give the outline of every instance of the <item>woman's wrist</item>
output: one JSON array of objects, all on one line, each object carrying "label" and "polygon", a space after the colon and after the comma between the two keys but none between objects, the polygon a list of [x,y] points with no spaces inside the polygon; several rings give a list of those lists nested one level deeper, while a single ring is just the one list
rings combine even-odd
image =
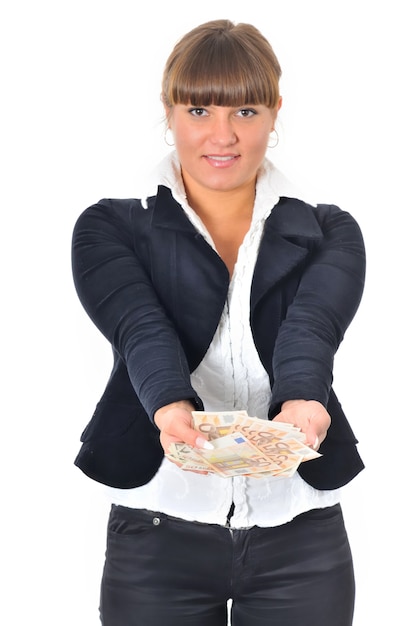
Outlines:
[{"label": "woman's wrist", "polygon": [[190,412],[194,411],[195,408],[192,402],[188,400],[182,400],[180,401],[176,401],[163,406],[158,409],[154,414],[154,422],[158,427],[158,421],[169,411],[173,409],[179,409],[186,410]]}]

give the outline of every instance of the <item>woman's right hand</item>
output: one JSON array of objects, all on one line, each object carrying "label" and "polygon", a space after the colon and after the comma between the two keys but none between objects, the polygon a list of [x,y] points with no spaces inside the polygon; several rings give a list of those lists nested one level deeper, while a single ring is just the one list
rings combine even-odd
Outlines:
[{"label": "woman's right hand", "polygon": [[160,440],[166,455],[172,443],[185,443],[193,447],[210,449],[212,447],[209,443],[207,439],[192,427],[192,412],[194,408],[193,404],[188,401],[181,401],[166,405],[157,410],[154,415],[154,421],[160,432]]}]

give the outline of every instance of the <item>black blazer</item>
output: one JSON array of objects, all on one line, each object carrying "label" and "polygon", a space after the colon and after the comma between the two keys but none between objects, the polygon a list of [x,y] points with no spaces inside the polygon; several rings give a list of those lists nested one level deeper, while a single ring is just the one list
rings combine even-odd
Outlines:
[{"label": "black blazer", "polygon": [[[143,485],[154,476],[163,458],[158,431],[152,420],[156,409],[175,401],[189,398],[198,410],[203,410],[203,403],[191,386],[190,374],[200,363],[214,335],[227,297],[230,278],[225,264],[190,222],[168,188],[160,186],[157,195],[147,199],[147,209],[138,199],[102,200],[82,213],[74,228],[72,254],[73,273],[76,290],[87,313],[113,347],[114,366],[103,394],[89,423],[81,436],[82,445],[74,463],[91,478],[111,486],[127,488]],[[285,400],[297,398],[317,400],[326,406],[333,420],[320,450],[322,458],[301,464],[298,471],[308,483],[319,489],[333,489],[345,484],[364,468],[356,447],[357,441],[332,388],[333,358],[361,300],[365,274],[365,251],[360,228],[350,214],[332,205],[312,206],[294,198],[281,198],[266,221],[252,283],[250,323],[257,351],[270,379],[272,394],[269,417],[274,418]]]}]

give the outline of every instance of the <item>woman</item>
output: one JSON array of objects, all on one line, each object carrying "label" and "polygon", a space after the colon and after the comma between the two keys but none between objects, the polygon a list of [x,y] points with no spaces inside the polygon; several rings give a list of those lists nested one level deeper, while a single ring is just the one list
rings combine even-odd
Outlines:
[{"label": "woman", "polygon": [[[230,601],[233,626],[294,625],[346,626],[352,623],[354,599],[353,565],[340,505],[340,489],[363,469],[355,438],[331,386],[334,355],[359,305],[364,284],[365,254],[360,228],[349,214],[332,205],[312,206],[282,194],[282,177],[265,155],[268,146],[276,137],[275,124],[282,100],[279,92],[280,66],[269,44],[254,26],[219,20],[196,27],[178,42],[166,63],[162,86],[162,99],[175,148],[158,169],[158,187],[143,200],[103,200],[86,210],[76,223],[73,240],[73,269],[76,288],[84,308],[114,348],[114,367],[101,400],[84,433],[76,464],[90,477],[109,486],[111,501],[106,559],[102,582],[100,613],[104,626],[218,626],[227,624],[227,605]],[[224,478],[212,473],[186,471],[166,457],[175,443],[185,443],[197,449],[210,448],[206,437],[193,427],[192,411],[246,410],[250,416],[294,424],[303,431],[306,443],[321,454],[320,458],[302,463],[292,476],[239,476]]]}]

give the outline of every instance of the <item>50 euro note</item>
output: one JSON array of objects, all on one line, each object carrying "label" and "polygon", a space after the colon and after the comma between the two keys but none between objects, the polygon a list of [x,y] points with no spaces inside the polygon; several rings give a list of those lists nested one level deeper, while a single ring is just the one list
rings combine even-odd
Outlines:
[{"label": "50 euro note", "polygon": [[184,470],[205,471],[218,474],[223,477],[242,475],[252,475],[269,471],[273,468],[273,461],[252,444],[242,433],[235,432],[211,441],[214,449],[210,450],[192,448],[183,444],[173,444],[169,457],[179,462]]},{"label": "50 euro note", "polygon": [[245,411],[215,412],[193,411],[193,427],[206,436],[211,443],[217,439],[236,432],[243,434],[257,450],[272,462],[272,466],[264,470],[269,475],[291,476],[296,470],[300,463],[309,460],[322,456],[305,444],[305,435],[294,425],[281,422],[271,421],[248,416]]},{"label": "50 euro note", "polygon": [[278,476],[285,477],[293,475],[301,462],[322,456],[304,444],[305,436],[299,429],[290,424],[270,421],[248,416],[247,411],[210,412],[196,411],[192,413],[194,428],[206,436],[213,446],[214,450],[202,450],[183,444],[173,444],[167,456],[184,469],[214,473],[224,477],[242,475],[260,478],[266,476]]}]

